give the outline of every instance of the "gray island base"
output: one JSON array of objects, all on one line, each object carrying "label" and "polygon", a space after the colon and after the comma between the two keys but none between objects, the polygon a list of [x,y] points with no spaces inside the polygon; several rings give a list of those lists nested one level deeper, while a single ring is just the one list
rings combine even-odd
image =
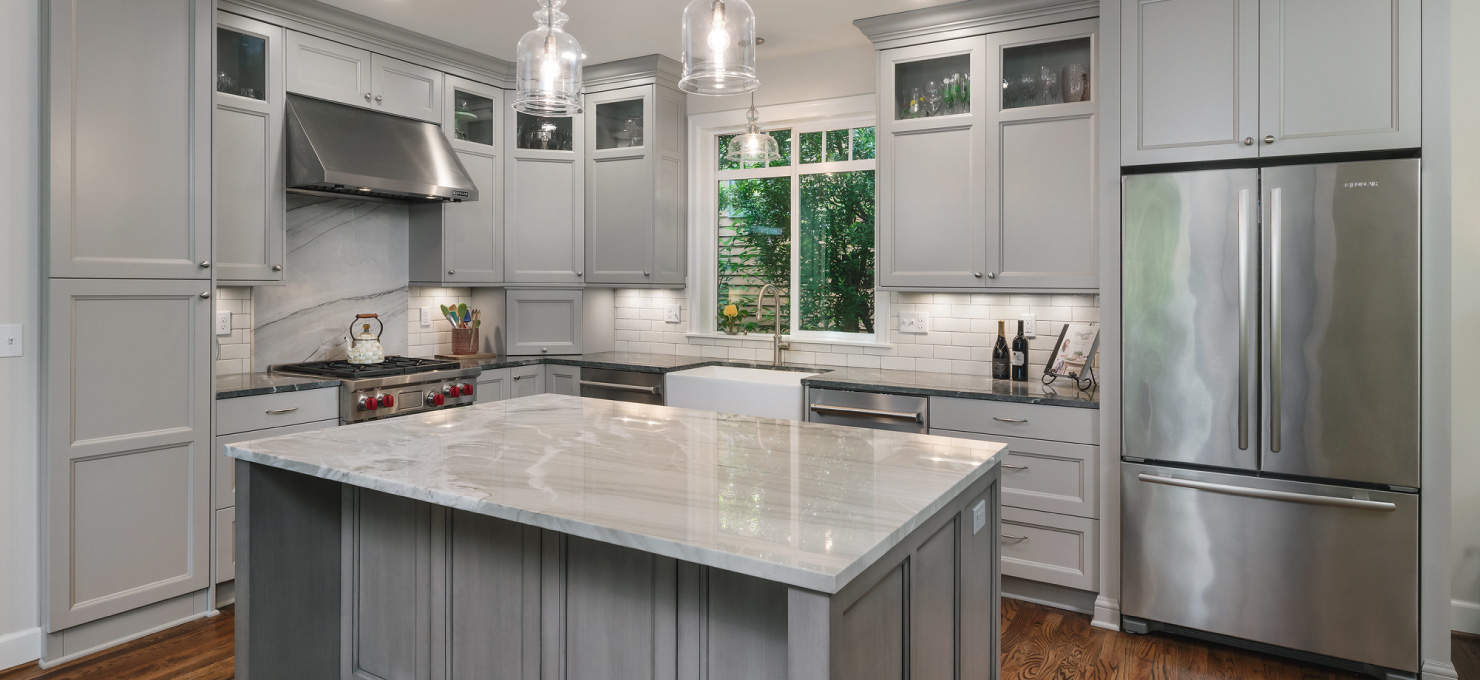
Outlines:
[{"label": "gray island base", "polygon": [[237,679],[592,679],[749,679],[996,678],[998,674],[998,444],[550,395],[539,396],[231,445],[237,471]]}]

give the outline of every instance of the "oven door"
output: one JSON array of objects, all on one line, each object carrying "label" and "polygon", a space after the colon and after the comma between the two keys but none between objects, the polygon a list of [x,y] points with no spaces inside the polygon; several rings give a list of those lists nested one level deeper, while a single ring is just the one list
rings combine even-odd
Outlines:
[{"label": "oven door", "polygon": [[663,374],[590,368],[583,368],[581,372],[580,393],[582,397],[659,405],[665,405]]}]

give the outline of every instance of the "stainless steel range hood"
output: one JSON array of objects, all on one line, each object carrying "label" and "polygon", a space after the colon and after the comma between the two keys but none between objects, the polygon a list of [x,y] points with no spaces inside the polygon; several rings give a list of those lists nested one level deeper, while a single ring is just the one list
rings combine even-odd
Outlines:
[{"label": "stainless steel range hood", "polygon": [[288,189],[296,192],[340,194],[371,198],[416,201],[473,201],[478,199],[478,191],[439,127],[433,124],[292,94],[287,96]]}]

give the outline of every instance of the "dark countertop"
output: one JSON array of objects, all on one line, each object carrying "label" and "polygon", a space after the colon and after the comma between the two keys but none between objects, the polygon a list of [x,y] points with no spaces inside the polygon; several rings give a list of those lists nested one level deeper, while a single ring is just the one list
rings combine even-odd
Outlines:
[{"label": "dark countertop", "polygon": [[275,393],[328,388],[337,388],[342,382],[336,378],[320,378],[279,373],[259,372],[216,376],[216,399],[225,399]]}]

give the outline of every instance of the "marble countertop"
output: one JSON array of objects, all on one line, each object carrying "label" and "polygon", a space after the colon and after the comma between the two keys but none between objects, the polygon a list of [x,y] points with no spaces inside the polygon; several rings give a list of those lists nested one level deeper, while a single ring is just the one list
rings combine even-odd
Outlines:
[{"label": "marble countertop", "polygon": [[640,372],[663,373],[719,363],[715,360],[688,356],[626,352],[602,352],[579,355],[514,357],[498,357],[491,359],[463,360],[463,366],[476,366],[485,370],[544,363]]},{"label": "marble countertop", "polygon": [[1038,381],[1018,382],[995,380],[987,376],[855,368],[835,368],[819,375],[804,379],[802,384],[814,387],[862,391],[874,391],[925,396],[940,396],[1095,409],[1099,407],[1099,388],[1087,392],[1078,390],[1069,379],[1060,379],[1053,385],[1045,385]]},{"label": "marble countertop", "polygon": [[216,379],[216,399],[225,399],[275,393],[338,387],[342,382],[335,378],[323,378],[266,372],[218,375]]},{"label": "marble countertop", "polygon": [[997,464],[1005,446],[991,442],[731,415],[703,411],[546,394],[228,445],[227,455],[239,459],[746,574],[832,595]]}]

